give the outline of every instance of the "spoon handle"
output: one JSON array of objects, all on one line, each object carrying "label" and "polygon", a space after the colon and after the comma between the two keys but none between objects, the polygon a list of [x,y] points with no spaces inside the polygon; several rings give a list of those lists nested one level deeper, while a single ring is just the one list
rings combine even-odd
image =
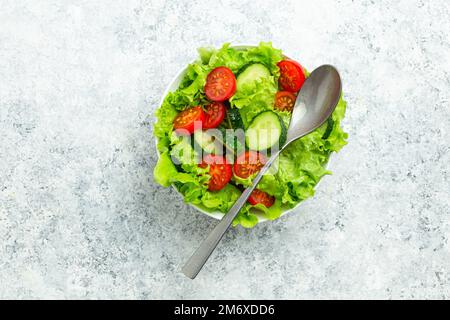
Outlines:
[{"label": "spoon handle", "polygon": [[227,213],[210,233],[197,250],[196,250],[182,269],[182,271],[188,278],[194,279],[208,259],[223,236],[230,226],[242,207],[246,202],[250,195],[269,168],[281,151],[281,150],[273,154],[255,177],[251,186],[245,189],[241,195]]}]

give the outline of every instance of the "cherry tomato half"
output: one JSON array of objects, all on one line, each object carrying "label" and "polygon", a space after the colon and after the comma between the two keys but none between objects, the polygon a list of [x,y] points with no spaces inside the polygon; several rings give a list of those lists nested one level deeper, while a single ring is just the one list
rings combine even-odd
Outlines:
[{"label": "cherry tomato half", "polygon": [[254,190],[253,190],[248,199],[248,201],[251,205],[262,204],[268,208],[272,206],[273,205],[275,201],[275,197],[272,196],[263,191],[256,189]]},{"label": "cherry tomato half", "polygon": [[245,179],[256,173],[263,167],[267,160],[265,156],[255,151],[247,151],[237,157],[236,161],[234,164],[234,172],[236,176],[240,177]]},{"label": "cherry tomato half", "polygon": [[225,116],[226,110],[226,108],[223,103],[219,102],[213,102],[205,107],[205,118],[203,124],[203,129],[210,129],[215,128],[221,123]]},{"label": "cherry tomato half", "polygon": [[194,125],[196,121],[203,123],[204,119],[204,113],[203,109],[199,106],[195,106],[182,111],[177,115],[173,122],[173,126],[176,132],[183,134],[186,130],[189,134],[194,132]]},{"label": "cherry tomato half", "polygon": [[276,93],[275,100],[275,108],[281,111],[293,112],[292,111],[293,109],[295,104],[296,98],[296,96],[292,93],[288,91],[280,91]]},{"label": "cherry tomato half", "polygon": [[208,187],[208,190],[212,191],[216,191],[220,190],[225,187],[226,184],[231,180],[232,174],[232,168],[231,164],[228,164],[225,157],[216,155],[209,154],[203,158],[202,164],[199,164],[200,167],[205,168],[209,165],[209,175],[211,176]]},{"label": "cherry tomato half", "polygon": [[305,75],[302,68],[300,64],[294,61],[290,60],[283,60],[277,64],[280,69],[280,76],[279,81],[280,85],[284,90],[295,93],[299,91],[303,84],[305,80]]},{"label": "cherry tomato half", "polygon": [[209,99],[213,101],[220,102],[224,101],[228,99],[235,93],[236,89],[236,79],[234,75],[230,69],[226,67],[217,67],[210,72],[207,77],[205,86],[204,90],[206,95]]}]

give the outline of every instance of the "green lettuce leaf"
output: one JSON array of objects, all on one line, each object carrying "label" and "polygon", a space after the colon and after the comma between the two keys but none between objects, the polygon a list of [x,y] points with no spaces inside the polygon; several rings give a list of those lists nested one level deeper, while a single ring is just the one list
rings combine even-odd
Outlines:
[{"label": "green lettuce leaf", "polygon": [[252,181],[253,179],[256,175],[256,173],[246,178],[242,178],[234,174],[233,175],[231,180],[237,184],[243,186],[244,188],[248,187],[252,185]]},{"label": "green lettuce leaf", "polygon": [[251,205],[247,204],[246,203],[233,221],[232,225],[235,226],[240,225],[245,228],[253,228],[258,222],[258,218],[255,214],[250,211],[251,207]]},{"label": "green lettuce leaf", "polygon": [[202,48],[198,49],[200,58],[199,63],[206,65],[211,69],[209,71],[216,67],[225,66],[231,69],[234,74],[238,74],[242,69],[250,64],[257,63],[264,64],[274,76],[278,78],[279,74],[279,70],[276,64],[283,59],[281,50],[273,48],[272,44],[269,42],[261,42],[258,46],[244,51],[231,48],[229,43],[225,43],[220,49],[208,48]]},{"label": "green lettuce leaf", "polygon": [[269,194],[270,195],[278,197],[276,198],[281,198],[282,193],[283,195],[283,190],[282,186],[277,178],[275,174],[267,173],[262,177],[262,178],[258,185],[258,189],[259,189]]},{"label": "green lettuce leaf", "polygon": [[207,63],[211,70],[214,68],[221,66],[225,66],[229,68],[235,74],[244,66],[246,62],[243,56],[243,52],[235,49],[231,48],[229,43],[225,43],[219,50],[215,50],[211,53],[209,61]]},{"label": "green lettuce leaf", "polygon": [[169,153],[170,152],[166,151],[161,154],[155,167],[153,172],[154,180],[161,185],[165,187],[170,186],[172,182],[171,180],[171,176],[176,175],[178,172],[170,157]]},{"label": "green lettuce leaf", "polygon": [[225,213],[227,212],[239,197],[241,195],[241,191],[237,188],[231,184],[227,184],[224,188],[219,191],[206,191],[203,195],[201,200],[203,205],[207,208],[210,209],[218,210]]},{"label": "green lettuce leaf", "polygon": [[253,205],[252,208],[262,211],[264,216],[268,219],[270,220],[274,220],[280,217],[283,211],[282,208],[282,202],[278,199],[276,199],[274,203],[271,207],[268,208],[262,204]]},{"label": "green lettuce leaf", "polygon": [[277,90],[277,84],[274,76],[267,78],[262,78],[256,81],[244,85],[242,89],[236,92],[234,96],[230,100],[230,106],[238,108],[245,127],[249,127],[248,126],[254,117],[263,111],[268,110],[273,110],[274,101]]},{"label": "green lettuce leaf", "polygon": [[279,74],[279,69],[276,64],[283,59],[282,51],[278,49],[273,48],[271,42],[261,42],[256,48],[250,49],[244,52],[243,57],[247,64],[252,63],[261,63],[265,65],[269,70],[274,77],[278,80]]},{"label": "green lettuce leaf", "polygon": [[157,109],[155,114],[157,121],[154,125],[153,132],[156,137],[160,139],[167,139],[164,143],[168,143],[167,138],[171,133],[173,128],[173,121],[178,113],[176,109],[169,103],[165,99],[161,107]]},{"label": "green lettuce leaf", "polygon": [[201,204],[203,195],[207,192],[208,183],[210,178],[206,168],[205,169],[201,168],[196,164],[182,164],[181,167],[182,171],[172,177],[171,180],[174,184],[177,189],[183,196],[186,203]]}]

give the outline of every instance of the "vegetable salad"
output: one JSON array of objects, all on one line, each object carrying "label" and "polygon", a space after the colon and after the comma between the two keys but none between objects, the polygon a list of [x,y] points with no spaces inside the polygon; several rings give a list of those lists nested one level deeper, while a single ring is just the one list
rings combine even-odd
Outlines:
[{"label": "vegetable salad", "polygon": [[[169,92],[156,112],[156,121],[153,132],[157,140],[157,147],[160,157],[154,169],[154,180],[165,187],[172,185],[183,195],[185,202],[193,204],[206,211],[226,213],[265,163],[274,147],[283,145],[297,95],[309,73],[297,62],[284,57],[281,50],[272,47],[271,43],[261,42],[258,46],[239,51],[225,43],[220,49],[199,48],[200,59],[189,65],[177,90]],[[276,164],[262,179],[232,224],[250,228],[258,223],[258,213],[273,221],[286,211],[314,194],[314,187],[324,175],[332,173],[325,168],[330,154],[339,151],[346,143],[347,135],[340,126],[345,113],[346,104],[342,97],[332,115],[322,126],[306,136],[290,144],[280,155]],[[241,139],[234,133],[241,132]]]}]

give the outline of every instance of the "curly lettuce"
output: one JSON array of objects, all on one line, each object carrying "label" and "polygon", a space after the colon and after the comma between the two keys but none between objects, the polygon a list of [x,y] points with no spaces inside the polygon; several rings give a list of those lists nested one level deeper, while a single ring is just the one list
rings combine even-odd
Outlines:
[{"label": "curly lettuce", "polygon": [[230,106],[238,108],[245,127],[247,127],[256,115],[266,110],[273,110],[275,95],[277,91],[277,80],[272,76],[268,78],[263,78],[247,84],[240,90],[236,92],[234,96],[230,100]]}]

